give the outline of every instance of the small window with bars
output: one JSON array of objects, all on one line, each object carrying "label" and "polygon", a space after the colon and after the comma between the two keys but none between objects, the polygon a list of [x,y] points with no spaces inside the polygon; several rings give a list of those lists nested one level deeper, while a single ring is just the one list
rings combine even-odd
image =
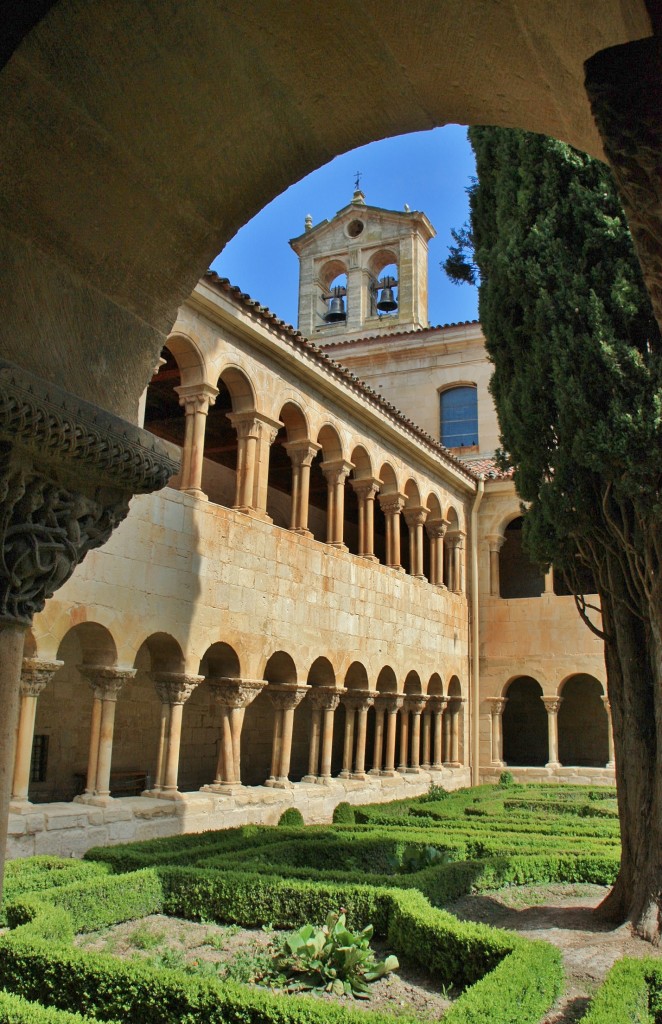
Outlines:
[{"label": "small window with bars", "polygon": [[30,783],[41,783],[46,781],[48,750],[49,739],[48,735],[34,735],[31,757],[30,774]]}]

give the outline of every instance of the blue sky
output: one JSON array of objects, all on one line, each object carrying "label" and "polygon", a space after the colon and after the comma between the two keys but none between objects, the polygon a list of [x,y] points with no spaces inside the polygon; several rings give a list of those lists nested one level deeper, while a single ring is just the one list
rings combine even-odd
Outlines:
[{"label": "blue sky", "polygon": [[287,241],[303,232],[305,215],[311,213],[314,223],[331,218],[352,199],[356,171],[362,172],[361,187],[370,205],[399,210],[407,203],[411,209],[425,212],[438,232],[429,247],[429,320],[432,325],[477,319],[477,290],[467,285],[457,286],[448,281],[439,264],[446,256],[451,239],[450,228],[459,228],[468,218],[466,188],[475,172],[473,155],[467,140],[465,126],[453,126],[393,138],[370,144],[340,156],[295,184],[274,200],[238,232],[212,264],[212,268],[289,323],[297,324],[298,260]]}]

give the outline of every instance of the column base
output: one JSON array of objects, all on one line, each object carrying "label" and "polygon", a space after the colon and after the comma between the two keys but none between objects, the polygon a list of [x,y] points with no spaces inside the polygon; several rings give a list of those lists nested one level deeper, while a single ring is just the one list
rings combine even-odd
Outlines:
[{"label": "column base", "polygon": [[490,767],[495,768],[506,768],[506,762],[502,760],[492,760],[490,763]]},{"label": "column base", "polygon": [[425,763],[420,766],[421,768],[424,772],[428,772],[432,769],[432,765],[429,763]]},{"label": "column base", "polygon": [[241,792],[242,788],[241,783],[230,783],[223,782],[217,783],[207,784],[200,787],[200,792],[209,792],[224,795],[235,795]]},{"label": "column base", "polygon": [[327,545],[342,551],[349,551],[348,546],[343,542],[327,542]]},{"label": "column base", "polygon": [[23,814],[27,812],[35,806],[32,803],[29,799],[25,798],[26,799],[11,799],[9,805],[9,813]]},{"label": "column base", "polygon": [[361,553],[359,556],[368,561],[374,562],[378,562],[379,560],[377,556],[373,554],[369,554]]},{"label": "column base", "polygon": [[104,807],[113,804],[115,799],[108,794],[90,794],[84,793],[74,797],[72,802],[94,806]]},{"label": "column base", "polygon": [[380,773],[381,776],[387,778],[395,778],[398,774],[398,770],[394,769],[383,769]]},{"label": "column base", "polygon": [[199,500],[204,501],[208,501],[208,495],[199,488],[180,488],[180,492],[187,494]]},{"label": "column base", "polygon": [[444,766],[442,763],[434,763],[430,766],[430,770],[435,772],[439,772],[443,770]]},{"label": "column base", "polygon": [[442,583],[438,583],[434,585],[439,589],[445,591],[448,589],[446,585]]},{"label": "column base", "polygon": [[378,777],[384,774],[382,770],[379,768],[373,768],[369,770],[367,774],[370,776],[376,776]]},{"label": "column base", "polygon": [[398,766],[396,770],[395,770],[397,774],[404,774],[408,773],[409,769],[408,766],[404,765],[399,765],[401,766]]},{"label": "column base", "polygon": [[318,781],[318,777],[311,774],[307,774],[299,781],[309,784],[316,784]]},{"label": "column base", "polygon": [[454,762],[448,762],[447,767],[452,768],[458,768],[463,767],[462,763],[457,761],[452,761]]},{"label": "column base", "polygon": [[297,527],[295,528],[291,528],[289,532],[299,535],[299,536],[311,538],[314,536],[311,530],[305,528]]},{"label": "column base", "polygon": [[338,779],[347,779],[351,778],[351,774],[349,770],[344,770],[344,769],[340,771],[338,775]]},{"label": "column base", "polygon": [[427,581],[427,577],[423,574],[412,574],[410,578],[423,581]]},{"label": "column base", "polygon": [[615,761],[608,761],[605,766],[605,768],[615,770]]},{"label": "column base", "polygon": [[339,785],[339,780],[330,776],[318,776],[316,779],[316,784],[324,786],[330,786],[330,787]]},{"label": "column base", "polygon": [[545,767],[549,769],[554,769],[559,768],[561,767],[561,763],[557,760],[558,761],[550,761],[546,763]]},{"label": "column base", "polygon": [[406,769],[407,773],[410,774],[420,774],[422,770],[420,766],[414,766]]},{"label": "column base", "polygon": [[249,506],[240,505],[232,506],[232,510],[243,514],[248,515],[253,511]]},{"label": "column base", "polygon": [[268,778],[264,784],[265,786],[271,788],[288,789],[293,787],[293,783],[287,778]]},{"label": "column base", "polygon": [[182,801],[186,799],[185,795],[177,790],[161,790],[157,792],[149,793],[148,795],[154,798],[175,801]]},{"label": "column base", "polygon": [[367,778],[367,772],[352,772],[349,777],[353,780],[365,781]]},{"label": "column base", "polygon": [[388,564],[387,567],[399,572],[404,572],[404,568],[402,565],[396,564]]}]

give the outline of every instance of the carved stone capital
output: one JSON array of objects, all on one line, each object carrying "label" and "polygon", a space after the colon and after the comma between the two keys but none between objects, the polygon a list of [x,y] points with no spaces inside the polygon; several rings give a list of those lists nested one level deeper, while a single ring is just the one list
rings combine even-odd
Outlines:
[{"label": "carved stone capital", "polygon": [[349,690],[342,696],[342,702],[348,709],[356,710],[366,709],[374,705],[376,693],[362,690]]},{"label": "carved stone capital", "polygon": [[174,388],[179,396],[179,403],[184,409],[186,415],[192,415],[200,413],[206,416],[208,414],[209,408],[214,402],[219,392],[218,388],[206,383],[201,383],[192,385],[181,385]]},{"label": "carved stone capital", "polygon": [[63,666],[64,661],[43,661],[36,658],[23,658],[20,682],[20,692],[21,696],[37,697],[51,680],[56,671]]},{"label": "carved stone capital", "polygon": [[162,704],[172,705],[185,704],[197,686],[204,681],[204,676],[193,675],[189,676],[183,673],[173,672],[155,672],[153,676],[155,687]]},{"label": "carved stone capital", "polygon": [[88,681],[93,690],[95,699],[116,701],[123,685],[137,674],[135,669],[125,669],[108,666],[83,664],[78,666],[78,670]]},{"label": "carved stone capital", "polygon": [[0,362],[0,620],[29,624],[90,550],[104,544],[116,526],[127,516],[129,498],[136,493],[146,493],[163,487],[179,467],[178,449],[9,363]]},{"label": "carved stone capital", "polygon": [[366,501],[374,499],[378,492],[382,482],[375,478],[369,477],[368,478],[352,479],[350,483],[358,499]]},{"label": "carved stone capital", "polygon": [[239,413],[231,412],[226,413],[227,418],[235,429],[237,433],[238,439],[245,439],[251,437],[258,438],[260,434],[260,422],[259,415],[253,410]]},{"label": "carved stone capital", "polygon": [[446,543],[451,550],[458,549],[462,550],[465,534],[461,531],[457,530],[452,532],[447,532],[446,537]]},{"label": "carved stone capital", "polygon": [[304,466],[310,466],[314,458],[321,449],[321,445],[305,439],[297,441],[287,442],[282,446],[287,452],[293,466],[299,467]]},{"label": "carved stone capital", "polygon": [[541,696],[541,700],[543,703],[548,714],[555,715],[557,714],[562,703],[562,698],[557,696]]},{"label": "carved stone capital", "polygon": [[302,684],[283,684],[269,683],[267,687],[266,691],[274,706],[278,710],[292,710],[296,708],[310,690],[310,686]]},{"label": "carved stone capital", "polygon": [[490,713],[492,717],[498,717],[502,715],[508,700],[506,697],[494,697],[486,699],[490,706]]},{"label": "carved stone capital", "polygon": [[425,506],[417,506],[404,509],[404,517],[407,524],[410,528],[425,524],[429,511]]},{"label": "carved stone capital", "polygon": [[498,553],[505,542],[505,536],[502,534],[490,534],[485,537],[490,552]]},{"label": "carved stone capital", "polygon": [[215,700],[219,705],[234,708],[244,708],[249,705],[267,684],[265,680],[245,680],[240,678],[222,677],[213,677],[208,680]]},{"label": "carved stone capital", "polygon": [[446,519],[437,519],[435,520],[428,520],[426,523],[426,532],[431,539],[443,539],[450,524]]},{"label": "carved stone capital", "polygon": [[435,694],[429,696],[428,709],[434,714],[442,714],[448,705],[449,698],[442,695],[433,695]]},{"label": "carved stone capital", "polygon": [[405,505],[406,499],[406,495],[395,493],[379,494],[379,503],[382,510],[385,515],[399,515]]},{"label": "carved stone capital", "polygon": [[402,708],[404,701],[404,695],[385,693],[383,694],[378,694],[376,698],[378,705],[382,707],[390,714],[395,714]]},{"label": "carved stone capital", "polygon": [[344,484],[349,474],[354,467],[353,463],[343,459],[325,461],[320,464],[323,473],[328,485],[332,486]]},{"label": "carved stone capital", "polygon": [[308,702],[314,710],[336,710],[345,691],[332,687],[312,687],[308,696]]},{"label": "carved stone capital", "polygon": [[428,702],[428,698],[426,695],[418,694],[407,694],[405,697],[405,708],[415,714],[421,714],[425,708]]}]

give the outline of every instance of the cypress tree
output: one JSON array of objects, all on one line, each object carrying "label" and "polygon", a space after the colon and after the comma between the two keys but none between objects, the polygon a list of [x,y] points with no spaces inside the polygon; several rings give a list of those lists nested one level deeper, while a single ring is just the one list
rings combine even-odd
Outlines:
[{"label": "cypress tree", "polygon": [[[575,593],[580,615],[603,638],[614,733],[622,854],[618,881],[600,911],[611,920],[631,920],[640,934],[657,942],[662,921],[662,505],[662,339],[643,282],[620,201],[608,167],[558,141],[519,131],[479,127],[468,131],[477,159],[477,180],[470,189],[471,229],[469,237],[457,232],[448,269],[458,280],[473,276],[470,263],[458,273],[462,252],[470,248],[480,275],[479,311],[494,372],[491,387],[501,427],[501,464],[513,466],[516,489],[527,506],[523,535],[531,557],[564,572]],[[590,606],[580,589],[588,570],[596,582],[601,611]]]}]

